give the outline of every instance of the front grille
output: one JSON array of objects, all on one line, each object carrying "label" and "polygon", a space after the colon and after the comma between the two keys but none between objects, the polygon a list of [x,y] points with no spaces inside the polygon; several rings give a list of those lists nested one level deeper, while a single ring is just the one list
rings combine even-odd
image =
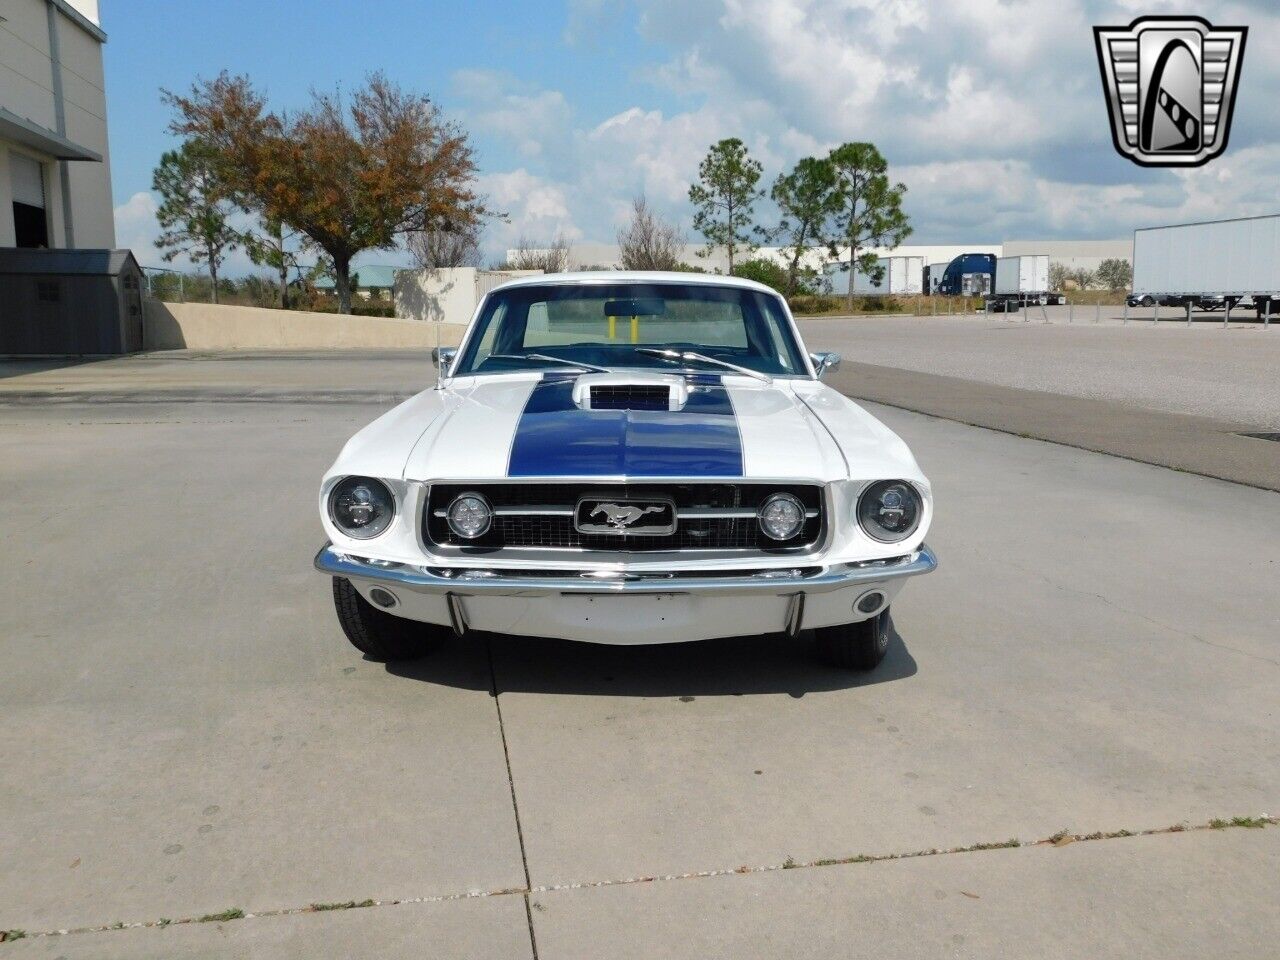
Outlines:
[{"label": "front grille", "polygon": [[666,386],[617,384],[592,386],[590,390],[590,405],[593,410],[625,410],[664,411],[670,408],[670,388]]},{"label": "front grille", "polygon": [[[710,483],[666,485],[575,484],[438,484],[431,487],[423,523],[425,540],[434,544],[487,552],[508,547],[592,550],[614,552],[643,552],[691,550],[786,552],[807,548],[820,541],[825,523],[822,488],[814,485]],[[679,518],[675,533],[668,535],[621,535],[580,533],[575,527],[572,511],[581,496],[598,495],[619,499],[670,498],[675,504]],[[796,496],[810,514],[799,536],[781,544],[760,533],[754,512],[767,496],[782,491]],[[450,530],[443,513],[455,497],[466,491],[482,492],[496,512],[491,529],[480,538],[465,541]],[[744,516],[699,516],[698,511],[737,511]]]}]

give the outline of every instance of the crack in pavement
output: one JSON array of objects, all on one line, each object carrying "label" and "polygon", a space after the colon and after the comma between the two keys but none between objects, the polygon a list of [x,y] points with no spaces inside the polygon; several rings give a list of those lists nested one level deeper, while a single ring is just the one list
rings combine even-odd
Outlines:
[{"label": "crack in pavement", "polygon": [[530,897],[539,894],[656,882],[664,882],[911,859],[1037,846],[1060,847],[1071,843],[1230,829],[1259,829],[1280,824],[1280,816],[1262,815],[1216,819],[1194,824],[1180,823],[1166,827],[1129,830],[1097,831],[1085,834],[1062,830],[1049,836],[1029,841],[1014,839],[947,848],[930,848],[914,851],[880,854],[862,854],[798,862],[790,858],[780,863],[710,869],[676,874],[662,874],[534,886],[480,890],[413,898],[352,900],[347,904],[311,904],[307,906],[250,912],[224,920],[215,915],[108,924],[32,932],[0,930],[0,941],[6,940],[5,934],[20,933],[7,939],[32,939],[143,928],[157,928],[206,922],[226,923],[252,919],[390,906],[443,903],[473,899],[518,895],[528,903]]},{"label": "crack in pavement", "polygon": [[490,690],[495,706],[512,804],[525,881],[523,899],[533,960],[538,960],[538,952],[530,899],[532,885],[511,762],[498,688],[491,638],[486,636],[486,650],[491,682]]}]

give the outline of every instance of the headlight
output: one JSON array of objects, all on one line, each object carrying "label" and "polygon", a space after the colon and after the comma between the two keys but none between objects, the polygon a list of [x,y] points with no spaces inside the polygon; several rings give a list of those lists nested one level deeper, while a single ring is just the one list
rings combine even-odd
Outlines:
[{"label": "headlight", "polygon": [[768,497],[760,507],[758,513],[758,523],[763,533],[770,538],[777,541],[791,540],[801,532],[805,519],[805,509],[797,498],[787,493],[777,493]]},{"label": "headlight", "polygon": [[329,495],[329,514],[335,525],[346,535],[358,539],[368,539],[378,536],[386,530],[395,515],[395,498],[387,486],[377,479],[355,476],[344,479],[335,486]]},{"label": "headlight", "polygon": [[923,501],[913,485],[906,481],[892,480],[873,483],[862,494],[858,503],[858,518],[860,526],[872,538],[881,542],[891,543],[904,540],[918,528],[923,511]]},{"label": "headlight", "polygon": [[492,522],[492,511],[486,499],[480,493],[466,492],[455,498],[447,509],[447,521],[450,528],[457,536],[466,539],[476,539],[488,531]]}]

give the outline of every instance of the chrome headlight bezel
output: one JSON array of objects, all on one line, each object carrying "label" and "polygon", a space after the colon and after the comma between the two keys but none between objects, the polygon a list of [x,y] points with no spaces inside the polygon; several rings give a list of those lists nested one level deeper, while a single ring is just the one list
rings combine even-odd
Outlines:
[{"label": "chrome headlight bezel", "polygon": [[[377,478],[358,475],[344,477],[333,485],[326,500],[328,519],[341,534],[354,540],[373,540],[391,529],[399,508],[396,496],[388,484]],[[377,496],[382,497],[383,516],[366,525],[350,525],[341,521],[339,500],[345,495],[349,496],[360,486],[366,487]]]},{"label": "chrome headlight bezel", "polygon": [[[879,543],[889,544],[902,542],[913,536],[919,529],[925,514],[925,498],[913,482],[903,479],[889,479],[871,482],[859,495],[855,509],[859,527],[868,537]],[[872,500],[880,497],[892,487],[902,487],[909,495],[910,508],[914,513],[914,517],[908,527],[900,531],[889,530],[874,521],[868,508]]]},{"label": "chrome headlight bezel", "polygon": [[[805,508],[799,499],[790,493],[779,492],[770,495],[763,501],[757,511],[757,526],[764,535],[774,542],[783,543],[795,539],[803,532],[807,517]],[[785,536],[779,536],[769,530],[766,526],[764,515],[767,508],[774,502],[784,502],[794,505],[797,512],[798,520],[793,531]]]},{"label": "chrome headlight bezel", "polygon": [[[445,511],[446,522],[451,532],[465,540],[475,540],[481,538],[492,529],[494,514],[492,506],[484,495],[475,491],[464,491],[456,496],[449,504]],[[484,526],[477,531],[469,533],[459,528],[459,524],[455,521],[454,508],[465,500],[469,500],[477,502],[484,507],[486,516]]]}]

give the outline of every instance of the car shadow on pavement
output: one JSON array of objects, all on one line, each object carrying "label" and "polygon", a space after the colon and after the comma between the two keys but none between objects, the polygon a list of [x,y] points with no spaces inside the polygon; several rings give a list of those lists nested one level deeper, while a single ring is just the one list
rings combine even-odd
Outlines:
[{"label": "car shadow on pavement", "polygon": [[814,658],[812,633],[806,631],[794,639],[780,634],[657,645],[615,646],[549,639],[480,634],[451,639],[422,660],[387,663],[385,668],[393,675],[425,682],[472,688],[491,686],[478,683],[474,660],[491,656],[497,692],[649,697],[738,696],[781,692],[797,698],[810,693],[847,689],[909,678],[918,671],[917,663],[891,622],[890,646],[882,663],[873,671],[861,672],[830,666]]}]

